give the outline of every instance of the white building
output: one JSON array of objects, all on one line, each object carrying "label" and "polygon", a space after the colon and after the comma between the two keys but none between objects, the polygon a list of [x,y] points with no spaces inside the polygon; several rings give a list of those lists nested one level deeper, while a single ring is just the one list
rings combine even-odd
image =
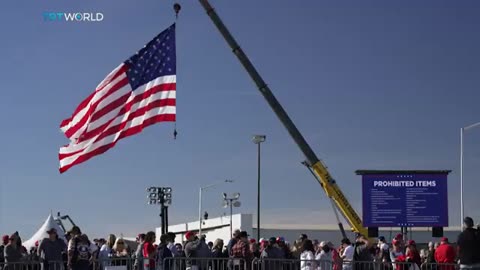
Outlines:
[{"label": "white building", "polygon": [[[292,244],[302,234],[306,234],[309,239],[317,239],[320,241],[330,241],[335,244],[339,244],[342,238],[342,236],[337,226],[331,225],[312,225],[290,224],[262,224],[261,233],[260,238],[283,237]],[[226,245],[230,237],[230,216],[224,216],[203,221],[202,230],[202,234],[206,235],[206,239],[213,242],[218,238],[223,239]],[[253,224],[253,216],[250,214],[237,214],[232,216],[232,230],[239,229],[248,233],[251,238],[256,238],[257,231]],[[168,231],[177,234],[176,242],[181,242],[185,241],[184,234],[188,231],[198,232],[199,228],[199,220],[191,222],[174,225],[169,225]],[[430,228],[415,228],[408,234],[408,238],[414,239],[418,243],[439,242],[441,238],[433,238]],[[401,231],[399,228],[381,228],[378,235],[384,236],[388,241]],[[458,228],[444,228],[444,236],[449,238],[450,242],[455,242],[460,231]],[[161,234],[161,228],[156,228],[157,243]],[[353,241],[354,235],[351,231],[347,231],[347,236]]]}]

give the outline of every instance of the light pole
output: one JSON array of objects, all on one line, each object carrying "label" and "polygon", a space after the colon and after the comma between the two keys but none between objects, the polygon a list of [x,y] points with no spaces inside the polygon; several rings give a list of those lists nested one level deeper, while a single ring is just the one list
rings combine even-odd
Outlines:
[{"label": "light pole", "polygon": [[461,210],[461,217],[460,228],[462,228],[464,216],[464,208],[463,183],[463,162],[464,156],[463,151],[464,153],[463,144],[463,140],[464,132],[480,125],[480,121],[471,125],[461,128],[460,145],[461,150],[460,151],[460,190]]},{"label": "light pole", "polygon": [[235,182],[232,180],[228,180],[228,179],[221,182],[202,187],[199,190],[199,237],[201,237],[202,229],[202,194],[203,190],[216,186],[220,185],[224,183],[231,183]]},{"label": "light pole", "polygon": [[148,204],[153,205],[160,204],[161,210],[160,217],[161,215],[161,221],[162,235],[167,233],[168,229],[168,206],[171,205],[172,199],[172,188],[168,187],[150,187],[145,190],[150,194],[146,197],[149,199]]},{"label": "light pole", "polygon": [[240,207],[241,205],[240,201],[238,201],[240,196],[240,193],[235,193],[234,192],[233,197],[228,198],[226,193],[223,193],[223,200],[224,198],[223,207],[225,208],[229,206],[230,206],[230,236],[232,236],[233,232],[232,222],[233,212],[233,207]]},{"label": "light pole", "polygon": [[260,207],[261,199],[260,186],[261,180],[260,182],[261,176],[260,174],[261,170],[261,154],[260,156],[261,150],[261,143],[265,142],[267,136],[263,135],[254,135],[252,139],[253,143],[257,144],[258,145],[257,158],[257,206],[257,241],[259,241],[260,237]]}]

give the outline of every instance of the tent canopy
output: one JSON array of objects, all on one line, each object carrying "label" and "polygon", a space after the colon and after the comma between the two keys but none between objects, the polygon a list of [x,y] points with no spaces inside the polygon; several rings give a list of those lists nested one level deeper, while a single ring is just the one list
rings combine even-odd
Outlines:
[{"label": "tent canopy", "polygon": [[57,223],[54,219],[50,213],[43,225],[38,230],[29,240],[23,242],[23,246],[28,250],[35,246],[35,242],[39,240],[39,242],[45,238],[48,238],[49,236],[47,232],[48,231],[52,228],[56,229],[59,239],[63,239],[66,243],[65,235],[64,237],[65,232],[62,229]]}]

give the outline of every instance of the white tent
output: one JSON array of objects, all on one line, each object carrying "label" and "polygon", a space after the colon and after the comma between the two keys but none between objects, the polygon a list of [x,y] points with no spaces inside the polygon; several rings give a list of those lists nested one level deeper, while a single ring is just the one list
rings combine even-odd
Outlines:
[{"label": "white tent", "polygon": [[30,248],[35,246],[35,242],[39,240],[39,242],[45,238],[48,238],[48,233],[46,232],[52,228],[56,229],[59,238],[65,241],[66,243],[65,235],[64,237],[64,232],[54,219],[50,213],[43,225],[40,228],[29,240],[23,242],[23,247],[24,245],[27,250],[30,250]]}]

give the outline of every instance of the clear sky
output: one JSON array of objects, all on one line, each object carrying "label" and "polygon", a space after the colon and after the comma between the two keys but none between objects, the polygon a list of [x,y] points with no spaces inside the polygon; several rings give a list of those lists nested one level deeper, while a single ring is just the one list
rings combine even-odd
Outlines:
[{"label": "clear sky", "polygon": [[[262,198],[264,223],[334,224],[333,213],[321,187],[300,163],[304,157],[270,109],[197,1],[180,1],[183,7],[177,27],[178,139],[173,141],[173,123],[163,123],[150,127],[140,134],[120,141],[114,149],[60,175],[58,171],[58,148],[67,143],[58,126],[109,72],[174,21],[172,1],[144,0],[2,0],[0,4],[2,96],[0,100],[0,115],[3,126],[0,144],[1,191],[0,210],[0,234],[17,231],[26,239],[40,226],[50,211],[68,214],[91,236],[103,236],[111,232],[130,236],[159,225],[158,208],[147,205],[145,188],[152,185],[173,187],[173,205],[170,209],[170,224],[197,219],[198,187],[233,178],[235,183],[208,190],[204,198],[205,209],[213,218],[226,212],[221,206],[221,192],[240,192],[243,205],[238,211],[254,214],[256,202],[256,146],[250,141],[253,133],[267,134],[267,141],[263,146]],[[320,158],[325,162],[354,207],[361,213],[360,177],[353,172],[358,169],[452,169],[449,179],[450,222],[457,227],[459,222],[459,129],[480,120],[480,35],[480,1],[425,1],[327,1],[309,0],[243,1],[211,0],[222,18]],[[480,222],[477,170],[480,159],[480,127],[466,134],[465,176],[467,213]],[[104,20],[99,23],[43,22],[43,11],[86,12],[103,12]]]}]

